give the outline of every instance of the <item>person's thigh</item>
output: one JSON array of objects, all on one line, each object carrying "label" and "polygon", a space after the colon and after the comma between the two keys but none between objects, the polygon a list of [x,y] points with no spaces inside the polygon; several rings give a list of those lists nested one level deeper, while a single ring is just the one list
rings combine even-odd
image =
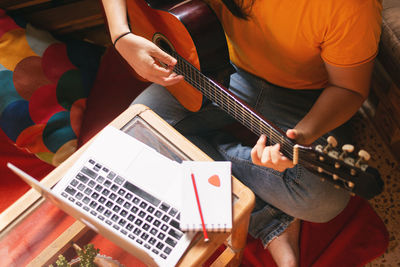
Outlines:
[{"label": "person's thigh", "polygon": [[208,102],[197,112],[191,112],[186,109],[169,93],[167,89],[160,85],[156,84],[153,84],[147,88],[134,100],[132,104],[136,104],[139,103],[147,106],[160,116],[171,125],[177,129],[182,135],[203,135],[208,134],[212,131],[221,129],[230,124],[234,121],[231,116],[212,103]]}]

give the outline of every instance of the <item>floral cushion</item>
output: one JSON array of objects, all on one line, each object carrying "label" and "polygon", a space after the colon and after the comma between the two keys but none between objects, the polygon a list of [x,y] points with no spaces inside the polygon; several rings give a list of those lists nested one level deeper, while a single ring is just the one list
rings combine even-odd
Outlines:
[{"label": "floral cushion", "polygon": [[13,19],[0,9],[0,127],[9,138],[20,148],[34,154],[39,158],[52,165],[57,166],[77,149],[77,141],[86,104],[86,100],[96,75],[97,70],[103,49],[85,42],[71,41],[60,42],[47,32],[38,29],[17,19]]}]

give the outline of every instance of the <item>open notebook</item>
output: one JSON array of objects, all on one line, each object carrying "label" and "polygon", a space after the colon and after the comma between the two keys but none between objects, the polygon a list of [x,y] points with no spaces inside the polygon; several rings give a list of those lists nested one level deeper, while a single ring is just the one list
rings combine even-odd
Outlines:
[{"label": "open notebook", "polygon": [[98,134],[94,140],[81,156],[61,179],[53,189],[46,188],[36,180],[10,163],[7,165],[26,182],[64,211],[74,217],[137,257],[149,266],[173,266],[178,262],[193,238],[193,234],[184,233],[179,229],[180,213],[182,205],[180,196],[182,181],[181,164],[170,160],[136,139],[113,127],[107,126]]}]

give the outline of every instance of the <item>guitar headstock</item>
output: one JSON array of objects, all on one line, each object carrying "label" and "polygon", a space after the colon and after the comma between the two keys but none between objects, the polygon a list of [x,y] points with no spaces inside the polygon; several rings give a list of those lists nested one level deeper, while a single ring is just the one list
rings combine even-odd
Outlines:
[{"label": "guitar headstock", "polygon": [[353,145],[345,144],[338,150],[336,139],[330,136],[327,140],[326,146],[320,145],[309,147],[297,146],[298,152],[298,162],[314,173],[320,176],[322,180],[327,180],[332,183],[336,188],[343,188],[366,199],[370,199],[383,191],[383,182],[378,171],[373,168],[368,166],[367,162],[371,157],[367,151],[363,150],[356,152]]}]

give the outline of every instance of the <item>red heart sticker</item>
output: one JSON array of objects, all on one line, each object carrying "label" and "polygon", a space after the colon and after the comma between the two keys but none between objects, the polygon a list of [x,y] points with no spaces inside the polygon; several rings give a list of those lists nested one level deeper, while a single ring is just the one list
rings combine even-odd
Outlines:
[{"label": "red heart sticker", "polygon": [[208,180],[209,183],[217,187],[220,187],[220,180],[218,175],[212,175]]}]

